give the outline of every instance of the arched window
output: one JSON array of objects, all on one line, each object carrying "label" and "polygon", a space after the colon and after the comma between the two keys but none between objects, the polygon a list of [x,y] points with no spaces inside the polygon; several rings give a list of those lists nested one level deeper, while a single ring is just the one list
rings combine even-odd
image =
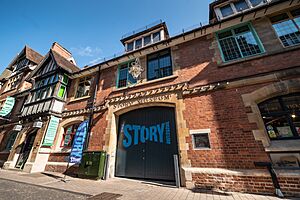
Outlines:
[{"label": "arched window", "polygon": [[266,101],[261,103],[258,105],[265,125],[266,130],[271,140],[280,139],[291,139],[295,138],[300,139],[300,93],[295,93],[293,94],[285,95],[270,99]]},{"label": "arched window", "polygon": [[61,147],[72,147],[73,142],[76,131],[79,125],[79,122],[78,124],[74,124],[70,125],[65,128],[64,127],[64,132],[61,144]]}]

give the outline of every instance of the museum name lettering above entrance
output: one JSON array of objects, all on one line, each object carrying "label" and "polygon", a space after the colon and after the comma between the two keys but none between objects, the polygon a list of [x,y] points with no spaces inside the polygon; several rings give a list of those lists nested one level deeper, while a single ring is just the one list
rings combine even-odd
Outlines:
[{"label": "museum name lettering above entrance", "polygon": [[134,125],[128,124],[124,124],[122,133],[123,132],[124,136],[123,143],[124,148],[127,148],[133,145],[137,145],[145,142],[148,141],[165,144],[169,145],[171,144],[170,129],[170,122],[165,122],[163,123],[162,123],[150,126]]},{"label": "museum name lettering above entrance", "polygon": [[130,100],[123,102],[118,103],[113,105],[113,108],[116,109],[127,107],[129,107],[133,105],[141,104],[146,103],[157,102],[166,100],[170,100],[171,99],[171,95],[169,94],[166,95],[150,97],[141,98],[132,100]]}]

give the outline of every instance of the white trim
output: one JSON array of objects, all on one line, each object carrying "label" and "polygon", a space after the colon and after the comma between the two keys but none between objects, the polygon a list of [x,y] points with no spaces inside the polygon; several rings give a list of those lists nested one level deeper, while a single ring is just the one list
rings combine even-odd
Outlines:
[{"label": "white trim", "polygon": [[194,130],[190,130],[190,134],[192,135],[193,134],[200,134],[207,133],[211,133],[211,130],[209,129],[198,129]]},{"label": "white trim", "polygon": [[[194,150],[211,150],[212,148],[210,140],[210,136],[211,130],[209,129],[199,129],[195,130],[190,130],[190,134],[192,138],[193,151]],[[209,147],[195,147],[195,142],[194,135],[201,135],[202,133],[202,135],[207,134],[208,136]]]},{"label": "white trim", "polygon": [[[214,8],[215,13],[218,19],[218,20],[222,20],[240,13],[251,9],[259,7],[268,3],[269,2],[271,2],[271,0],[264,0],[259,4],[255,6],[253,6],[251,2],[249,1],[251,0],[244,0],[248,6],[248,8],[244,10],[240,11],[237,10],[234,4],[236,2],[232,1],[226,4],[224,4],[218,5],[218,6]],[[233,12],[234,13],[225,17],[223,17],[222,13],[220,8],[225,6],[229,5],[230,5],[232,9]]]}]

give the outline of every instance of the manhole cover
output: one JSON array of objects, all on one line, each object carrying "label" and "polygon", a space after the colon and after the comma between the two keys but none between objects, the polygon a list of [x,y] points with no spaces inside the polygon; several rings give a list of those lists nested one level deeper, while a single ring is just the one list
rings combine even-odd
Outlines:
[{"label": "manhole cover", "polygon": [[123,195],[113,193],[109,193],[105,192],[103,193],[101,193],[97,195],[93,196],[87,199],[90,200],[115,200]]}]

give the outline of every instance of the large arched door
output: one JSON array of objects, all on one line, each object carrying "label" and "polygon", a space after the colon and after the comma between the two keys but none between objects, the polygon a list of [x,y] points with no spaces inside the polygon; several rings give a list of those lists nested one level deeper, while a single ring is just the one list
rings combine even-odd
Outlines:
[{"label": "large arched door", "polygon": [[134,110],[124,114],[119,117],[118,130],[117,156],[116,159],[116,176],[123,177],[137,178],[161,180],[171,181],[175,181],[173,155],[178,154],[177,143],[175,117],[174,107],[148,107],[145,108]]}]

